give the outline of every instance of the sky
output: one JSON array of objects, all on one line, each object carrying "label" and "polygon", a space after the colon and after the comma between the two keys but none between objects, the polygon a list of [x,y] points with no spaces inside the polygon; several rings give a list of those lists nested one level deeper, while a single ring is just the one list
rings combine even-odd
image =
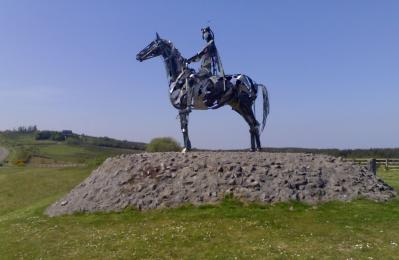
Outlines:
[{"label": "sky", "polygon": [[[164,65],[160,57],[140,63],[135,60],[136,54],[155,38],[155,33],[172,42],[187,59],[204,47],[200,29],[209,24],[215,33],[215,40],[226,73],[245,73],[255,81],[266,85],[269,92],[271,111],[261,140],[264,147],[350,148],[399,147],[399,1],[338,0],[334,1],[287,0],[275,1],[168,1],[36,0],[0,0],[0,130],[10,129],[23,125],[37,125],[39,129],[70,129],[77,133],[146,142],[155,137],[169,136],[183,142],[176,110],[171,106],[168,95],[168,85]],[[226,106],[216,110],[196,111],[190,114],[189,132],[193,147],[217,149],[235,149],[248,148],[250,143],[248,126],[241,117]],[[256,102],[261,112],[261,95]]]}]

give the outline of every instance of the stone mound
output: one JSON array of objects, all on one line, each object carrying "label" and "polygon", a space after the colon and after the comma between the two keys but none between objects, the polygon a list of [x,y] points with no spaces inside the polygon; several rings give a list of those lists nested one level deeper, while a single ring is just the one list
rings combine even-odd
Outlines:
[{"label": "stone mound", "polygon": [[270,203],[294,200],[312,204],[334,200],[348,201],[360,197],[378,201],[385,201],[396,196],[396,192],[389,186],[379,179],[366,167],[357,165],[332,156],[294,153],[261,153],[239,152],[193,152],[184,154],[172,152],[168,153],[148,153],[125,155],[109,158],[84,181],[73,189],[70,193],[49,207],[45,212],[50,216],[54,216],[79,212],[118,211],[131,207],[142,210],[169,207],[176,207],[183,204],[190,203],[194,205],[217,202],[229,194],[243,201],[265,203]]}]

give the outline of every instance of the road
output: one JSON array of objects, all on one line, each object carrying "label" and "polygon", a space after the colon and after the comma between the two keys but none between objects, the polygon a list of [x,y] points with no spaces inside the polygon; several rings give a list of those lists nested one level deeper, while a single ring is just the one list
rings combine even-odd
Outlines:
[{"label": "road", "polygon": [[9,151],[3,147],[0,147],[0,162],[1,162],[5,159],[6,159],[9,153]]}]

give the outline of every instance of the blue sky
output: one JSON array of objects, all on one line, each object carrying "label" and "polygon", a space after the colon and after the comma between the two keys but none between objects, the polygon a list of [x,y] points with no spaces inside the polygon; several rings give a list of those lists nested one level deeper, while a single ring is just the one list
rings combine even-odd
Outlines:
[{"label": "blue sky", "polygon": [[[41,129],[71,129],[78,133],[148,142],[152,137],[171,136],[181,141],[180,125],[176,118],[177,112],[169,103],[167,81],[162,60],[158,58],[141,63],[135,60],[136,53],[153,40],[157,31],[164,38],[171,40],[184,56],[189,57],[204,47],[199,29],[209,23],[214,30],[217,44],[226,73],[244,73],[268,87],[271,101],[271,113],[261,139],[264,146],[281,147],[331,147],[344,148],[399,147],[399,141],[399,5],[399,1],[293,1],[145,1],[98,1],[90,0],[46,1],[0,0],[0,129],[8,129],[22,125],[36,124]],[[204,148],[249,148],[249,137],[247,124],[227,106],[218,110],[193,112],[190,116],[190,135],[193,146]]]}]

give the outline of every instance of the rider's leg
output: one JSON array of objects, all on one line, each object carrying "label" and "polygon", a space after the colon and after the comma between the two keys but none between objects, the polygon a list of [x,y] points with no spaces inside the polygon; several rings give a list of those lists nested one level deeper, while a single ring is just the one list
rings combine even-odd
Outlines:
[{"label": "rider's leg", "polygon": [[206,78],[212,76],[212,72],[211,74],[210,71],[205,68],[200,68],[200,69],[196,75],[197,77],[201,79]]}]

